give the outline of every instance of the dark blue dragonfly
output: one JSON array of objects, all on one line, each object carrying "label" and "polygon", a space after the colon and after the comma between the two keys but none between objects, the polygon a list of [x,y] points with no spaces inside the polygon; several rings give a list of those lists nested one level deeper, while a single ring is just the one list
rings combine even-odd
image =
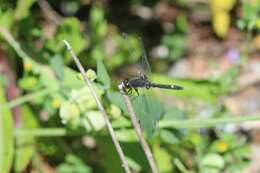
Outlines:
[{"label": "dark blue dragonfly", "polygon": [[139,75],[136,77],[129,79],[125,79],[123,82],[123,86],[126,92],[131,94],[133,89],[139,94],[138,92],[138,88],[147,88],[145,89],[154,88],[168,89],[177,90],[182,90],[183,88],[184,87],[172,84],[164,84],[154,83],[149,80],[148,77],[147,73],[151,73],[151,69],[147,59],[146,53],[144,48],[142,39],[140,37],[139,40],[141,47],[142,52],[141,63],[141,69],[143,69],[139,71]]},{"label": "dark blue dragonfly", "polygon": [[137,97],[132,97],[131,96],[135,111],[137,114],[140,121],[141,126],[145,131],[148,136],[152,136],[154,133],[155,128],[157,123],[160,119],[163,113],[163,107],[159,100],[150,93],[152,92],[144,92],[144,90],[141,91],[143,91],[141,95],[139,95],[139,93],[138,89],[142,89],[158,88],[176,90],[181,90],[184,88],[181,86],[168,84],[164,84],[154,83],[149,80],[148,75],[149,74],[151,73],[151,69],[149,64],[143,44],[143,42],[141,38],[139,38],[142,56],[141,57],[141,61],[139,70],[139,74],[132,78],[123,80],[122,85],[123,89],[130,95],[131,95],[133,90],[137,92]]}]

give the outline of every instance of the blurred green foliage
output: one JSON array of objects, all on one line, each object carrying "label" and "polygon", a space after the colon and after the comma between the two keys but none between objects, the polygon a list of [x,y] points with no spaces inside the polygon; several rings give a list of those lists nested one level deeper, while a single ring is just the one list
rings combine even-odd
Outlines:
[{"label": "blurred green foliage", "polygon": [[[138,62],[142,51],[138,37],[150,28],[144,26],[147,22],[138,18],[137,23],[145,23],[141,25],[128,26],[128,21],[122,21],[128,28],[128,39],[123,38],[121,26],[110,16],[115,15],[119,19],[121,14],[113,11],[113,7],[106,6],[100,2],[85,4],[81,1],[62,2],[58,1],[49,1],[50,5],[58,12],[53,17],[51,11],[45,11],[36,0],[18,1],[4,1],[0,3],[0,40],[4,54],[12,65],[11,71],[18,77],[16,82],[21,94],[15,101],[6,102],[6,95],[10,77],[5,74],[0,74],[0,170],[4,173],[11,171],[21,172],[27,169],[37,170],[43,172],[42,165],[49,165],[61,173],[68,172],[123,172],[120,161],[106,128],[105,123],[89,90],[85,86],[81,75],[77,73],[70,53],[66,50],[63,40],[67,40],[80,59],[85,68],[88,68],[87,75],[92,81],[94,88],[102,102],[125,152],[130,165],[136,172],[149,172],[149,166],[131,125],[122,96],[117,89],[117,85],[123,77],[132,75],[130,65]],[[162,83],[177,84],[184,87],[184,91],[156,90],[149,92],[140,91],[140,95],[131,95],[134,107],[151,148],[160,172],[198,172],[202,173],[217,172],[235,172],[247,166],[249,150],[246,139],[227,132],[223,126],[222,130],[208,129],[193,129],[160,127],[160,122],[173,122],[177,120],[186,120],[190,118],[220,118],[230,113],[224,105],[218,98],[237,89],[236,80],[239,73],[239,66],[234,66],[222,75],[202,80],[175,78],[156,73],[157,69],[151,75],[151,80]],[[189,18],[187,1],[181,0],[176,2],[168,1],[179,11],[173,20],[169,21],[173,27],[169,30],[150,34],[144,45],[150,50],[154,45],[149,42],[157,42],[167,48],[168,52],[162,62],[167,65],[182,58],[186,51],[188,42],[187,38]],[[40,127],[47,129],[55,127],[64,128],[71,132],[83,132],[86,136],[73,136],[67,135],[50,139],[51,134],[45,134],[45,137],[21,136],[15,136],[11,133],[15,130],[29,129],[33,130]],[[238,21],[238,25],[241,29],[254,30],[258,21],[259,5],[256,0],[256,5],[243,3],[243,15]],[[223,1],[223,3],[214,5],[214,13],[226,13],[228,21],[235,1]],[[224,38],[230,26],[229,21],[224,23],[213,20],[213,26],[217,35]],[[131,5],[143,5],[152,9],[155,1],[131,0],[130,5],[121,9],[127,13],[131,10]],[[19,119],[12,118],[11,108],[15,105],[20,109]],[[184,106],[180,106],[171,100],[173,98],[183,101]],[[163,94],[171,98],[166,107]],[[203,111],[196,108],[199,104],[203,105]],[[154,57],[153,61],[156,65],[158,59]],[[133,14],[128,14],[130,20]],[[55,22],[48,17],[55,18]],[[20,124],[16,128],[13,124]]]}]

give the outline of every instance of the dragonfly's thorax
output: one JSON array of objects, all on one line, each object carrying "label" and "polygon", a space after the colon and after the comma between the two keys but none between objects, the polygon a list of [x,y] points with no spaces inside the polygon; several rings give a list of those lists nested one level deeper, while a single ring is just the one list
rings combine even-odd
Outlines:
[{"label": "dragonfly's thorax", "polygon": [[132,88],[149,88],[150,84],[150,81],[146,80],[148,79],[140,78],[132,78],[134,79],[130,79],[128,82],[128,86]]}]

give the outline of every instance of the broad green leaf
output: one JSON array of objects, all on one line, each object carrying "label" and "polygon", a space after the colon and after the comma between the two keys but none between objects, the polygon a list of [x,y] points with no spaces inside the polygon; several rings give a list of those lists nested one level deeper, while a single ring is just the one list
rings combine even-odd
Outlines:
[{"label": "broad green leaf", "polygon": [[140,121],[141,126],[142,128],[146,133],[148,137],[152,137],[155,131],[155,128],[157,123],[161,117],[163,112],[163,108],[162,105],[157,99],[147,92],[148,93],[142,94],[133,99],[132,100],[134,109]]},{"label": "broad green leaf", "polygon": [[[18,136],[16,139],[16,145],[15,160],[14,167],[16,172],[22,172],[27,166],[30,162],[35,151],[35,138],[31,136]],[[38,127],[38,123],[35,115],[29,106],[25,105],[21,107],[21,116],[22,128],[30,129],[33,130],[33,128],[37,128]]]},{"label": "broad green leaf", "polygon": [[168,77],[164,75],[154,74],[151,75],[151,80],[154,82],[156,82],[160,81],[160,83],[169,84],[176,84],[181,86],[185,89],[181,90],[163,90],[161,89],[157,91],[159,91],[166,94],[174,96],[187,96],[197,98],[205,101],[209,101],[214,102],[219,93],[219,86],[216,84],[212,82],[206,81],[193,80],[175,79]]},{"label": "broad green leaf", "polygon": [[108,88],[110,87],[111,81],[106,69],[101,59],[99,59],[101,58],[97,59],[97,72],[98,80],[101,82]]},{"label": "broad green leaf", "polygon": [[15,16],[16,20],[20,20],[27,17],[27,15],[28,17],[30,13],[30,9],[32,5],[37,1],[35,0],[18,0],[17,5],[15,9]]},{"label": "broad green leaf", "polygon": [[50,63],[51,67],[55,73],[57,77],[61,80],[63,79],[64,71],[63,61],[61,56],[59,55],[57,55],[55,56],[50,59]]},{"label": "broad green leaf", "polygon": [[172,156],[163,148],[160,147],[160,146],[157,146],[153,147],[153,152],[155,159],[156,160],[159,171],[159,172],[163,173],[167,173],[172,172],[173,166],[172,160]]},{"label": "broad green leaf", "polygon": [[[0,109],[0,167],[1,173],[9,173],[10,171],[13,160],[14,151],[14,147],[13,128],[13,123],[12,114],[10,109],[6,109],[2,110]],[[0,108],[2,104],[6,104],[6,100],[4,87],[0,85]]]}]

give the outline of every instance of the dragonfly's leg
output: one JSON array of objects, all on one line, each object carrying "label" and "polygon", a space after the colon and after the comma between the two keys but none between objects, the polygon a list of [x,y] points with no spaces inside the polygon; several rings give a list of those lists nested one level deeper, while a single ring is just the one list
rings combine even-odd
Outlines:
[{"label": "dragonfly's leg", "polygon": [[129,94],[127,95],[132,95],[132,88],[129,88],[127,92]]},{"label": "dragonfly's leg", "polygon": [[138,96],[139,96],[139,93],[137,88],[134,88],[134,89]]},{"label": "dragonfly's leg", "polygon": [[149,89],[150,87],[150,83],[146,83],[145,87],[147,88],[145,89]]}]

